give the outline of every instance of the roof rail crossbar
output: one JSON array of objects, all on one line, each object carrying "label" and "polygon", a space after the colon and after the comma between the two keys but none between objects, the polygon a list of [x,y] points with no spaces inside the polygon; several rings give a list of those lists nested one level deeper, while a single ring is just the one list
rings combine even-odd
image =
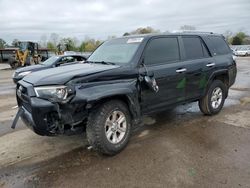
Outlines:
[{"label": "roof rail crossbar", "polygon": [[194,30],[176,30],[172,32],[175,33],[194,33],[207,34],[213,34],[213,32],[197,31],[196,30],[192,31]]}]

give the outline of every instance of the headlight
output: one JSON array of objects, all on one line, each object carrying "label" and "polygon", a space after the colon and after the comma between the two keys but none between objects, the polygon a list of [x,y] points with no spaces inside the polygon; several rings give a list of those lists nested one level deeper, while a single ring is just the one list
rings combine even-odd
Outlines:
[{"label": "headlight", "polygon": [[22,76],[23,77],[31,73],[31,71],[24,71],[26,72],[22,72],[18,74],[18,76]]},{"label": "headlight", "polygon": [[40,87],[35,87],[34,89],[37,97],[48,99],[50,99],[57,102],[60,101],[62,101],[66,99],[68,95],[68,90],[66,86],[42,86]]}]

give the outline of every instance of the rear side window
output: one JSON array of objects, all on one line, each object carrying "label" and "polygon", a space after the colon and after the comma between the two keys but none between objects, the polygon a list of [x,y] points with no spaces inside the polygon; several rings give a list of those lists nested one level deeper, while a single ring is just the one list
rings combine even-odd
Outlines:
[{"label": "rear side window", "polygon": [[204,49],[203,48],[200,38],[196,37],[183,37],[183,42],[185,50],[186,59],[197,59],[202,58],[204,57],[203,52]]},{"label": "rear side window", "polygon": [[215,53],[218,55],[222,55],[226,54],[231,53],[231,52],[227,44],[223,38],[218,36],[213,36],[215,37],[209,37],[210,41],[211,41],[214,48]]},{"label": "rear side window", "polygon": [[145,54],[144,63],[148,65],[153,64],[171,63],[172,62],[177,61],[180,59],[179,50],[178,39],[175,37],[169,37],[165,38],[159,38],[151,40],[147,47],[146,46]]}]

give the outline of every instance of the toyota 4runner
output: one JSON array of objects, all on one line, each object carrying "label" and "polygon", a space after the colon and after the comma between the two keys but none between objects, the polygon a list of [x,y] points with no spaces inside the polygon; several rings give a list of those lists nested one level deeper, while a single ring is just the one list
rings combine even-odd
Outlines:
[{"label": "toyota 4runner", "polygon": [[158,112],[185,103],[198,101],[201,112],[207,115],[217,114],[221,110],[228,95],[229,88],[235,82],[236,74],[236,64],[232,57],[231,51],[222,35],[210,33],[182,33],[178,34],[164,34],[131,36],[113,39],[105,42],[97,48],[84,64],[78,64],[35,72],[28,75],[22,80],[18,82],[16,92],[19,109],[11,128],[15,128],[19,116],[36,134],[51,136],[86,129],[87,137],[90,145],[96,150],[103,154],[113,155],[119,152],[127,145],[132,128],[140,123],[143,115]]}]

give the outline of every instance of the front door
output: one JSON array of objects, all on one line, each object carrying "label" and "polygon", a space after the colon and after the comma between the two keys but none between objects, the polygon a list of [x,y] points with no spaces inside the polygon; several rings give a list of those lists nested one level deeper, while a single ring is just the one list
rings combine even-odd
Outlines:
[{"label": "front door", "polygon": [[180,60],[180,51],[179,46],[178,37],[173,36],[169,37],[159,37],[151,39],[147,45],[144,52],[143,59],[143,64],[139,71],[141,76],[147,74],[154,77],[159,87],[159,91],[155,92],[149,89],[145,83],[145,81],[141,81],[142,90],[141,94],[142,102],[142,106],[143,112],[157,111],[158,108],[162,108],[171,105],[175,104],[184,100],[185,98],[185,86],[186,82],[185,77],[186,68]]}]

